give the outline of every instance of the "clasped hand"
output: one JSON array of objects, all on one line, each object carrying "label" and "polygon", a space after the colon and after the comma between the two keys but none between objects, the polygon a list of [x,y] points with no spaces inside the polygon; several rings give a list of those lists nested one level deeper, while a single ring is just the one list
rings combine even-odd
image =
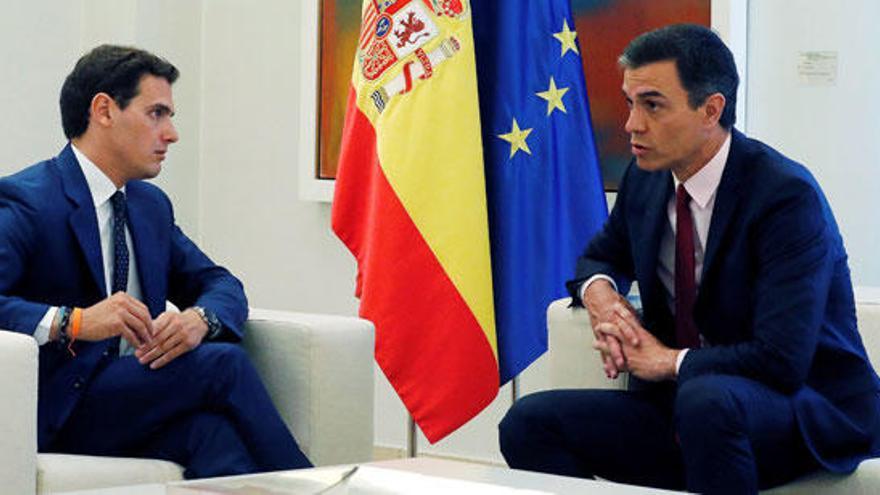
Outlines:
[{"label": "clasped hand", "polygon": [[153,321],[147,307],[140,301],[123,292],[118,292],[94,305],[83,310],[81,329],[77,339],[94,342],[119,335],[131,344],[135,349],[135,356],[142,365],[149,365],[151,369],[161,368],[181,355],[198,346],[206,335],[208,328],[197,313],[191,310],[180,312],[164,312]]},{"label": "clasped hand", "polygon": [[584,300],[590,317],[595,340],[593,346],[601,354],[605,373],[610,378],[616,378],[620,372],[627,371],[644,380],[659,381],[673,378],[675,374],[675,363],[678,351],[665,346],[642,326],[633,308],[607,282],[600,280],[591,284],[587,289]]}]

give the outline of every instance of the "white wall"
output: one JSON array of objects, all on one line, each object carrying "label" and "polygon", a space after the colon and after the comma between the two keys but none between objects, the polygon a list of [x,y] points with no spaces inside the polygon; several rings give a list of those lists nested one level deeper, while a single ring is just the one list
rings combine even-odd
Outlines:
[{"label": "white wall", "polygon": [[253,3],[231,0],[212,0],[204,4],[201,183],[202,205],[200,219],[201,236],[205,249],[243,278],[253,306],[351,315],[356,314],[356,301],[353,296],[354,261],[330,232],[328,204],[300,201],[297,194],[298,116],[300,111],[299,90],[300,84],[314,84],[314,76],[297,61],[300,39],[296,29],[301,3],[280,0],[259,2],[259,9]]},{"label": "white wall", "polygon": [[81,14],[79,2],[34,2],[30,0],[4,1],[0,24],[0,66],[3,70],[0,80],[0,108],[4,109],[5,122],[0,140],[0,174],[5,175],[57,153],[65,143],[60,121],[58,98],[63,78],[70,70],[79,54]]},{"label": "white wall", "polygon": [[[751,0],[749,20],[749,70],[748,129],[750,133],[804,164],[814,173],[829,199],[843,234],[849,255],[854,285],[880,287],[880,217],[877,213],[880,190],[880,102],[880,32],[876,22],[880,17],[880,3],[875,0],[796,0],[784,2],[768,0]],[[799,51],[832,51],[838,54],[837,82],[831,85],[811,85],[800,82],[797,69]]]},{"label": "white wall", "polygon": [[6,175],[34,162],[54,156],[66,143],[61,126],[58,102],[61,85],[80,55],[100,43],[134,44],[163,55],[173,61],[183,75],[174,88],[178,115],[175,120],[181,135],[181,142],[171,148],[161,176],[157,181],[173,198],[179,223],[188,232],[197,233],[199,149],[200,32],[201,0],[14,0],[4,2],[0,25],[0,64],[4,69],[0,84],[0,108],[4,108],[7,121],[0,142],[0,174]]}]

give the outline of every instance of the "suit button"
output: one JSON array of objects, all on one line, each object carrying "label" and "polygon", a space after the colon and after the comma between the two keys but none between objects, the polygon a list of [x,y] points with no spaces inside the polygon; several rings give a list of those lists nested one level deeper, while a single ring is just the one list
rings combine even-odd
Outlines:
[{"label": "suit button", "polygon": [[83,380],[81,378],[77,378],[74,382],[73,386],[75,389],[79,389],[81,388],[83,384]]},{"label": "suit button", "polygon": [[109,350],[105,350],[103,353],[104,358],[105,357],[108,357],[110,355],[110,351]]}]

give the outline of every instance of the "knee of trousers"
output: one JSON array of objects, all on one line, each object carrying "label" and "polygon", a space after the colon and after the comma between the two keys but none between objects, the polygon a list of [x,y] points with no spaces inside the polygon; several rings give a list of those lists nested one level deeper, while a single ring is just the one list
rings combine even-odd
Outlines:
[{"label": "knee of trousers", "polygon": [[499,438],[502,450],[521,444],[528,443],[546,429],[551,418],[547,413],[547,401],[541,399],[544,394],[538,393],[529,395],[518,400],[513,404],[499,424]]},{"label": "knee of trousers", "polygon": [[724,375],[705,375],[690,379],[679,386],[676,396],[674,414],[676,429],[683,448],[693,443],[704,444],[727,435],[744,432],[745,427],[744,412],[736,396],[737,387],[741,385],[741,378]]},{"label": "knee of trousers", "polygon": [[238,378],[253,371],[253,367],[244,349],[239,345],[227,343],[204,343],[178,358],[187,369],[190,374],[201,377],[210,382],[223,381],[224,377]]},{"label": "knee of trousers", "polygon": [[202,441],[213,439],[222,440],[230,437],[234,438],[238,438],[238,433],[230,419],[221,414],[212,412],[200,412],[194,414],[188,419],[189,429],[192,436],[191,440]]},{"label": "knee of trousers", "polygon": [[250,364],[246,353],[240,345],[228,343],[203,343],[191,351],[192,358],[200,365],[215,366],[237,366],[243,363]]}]

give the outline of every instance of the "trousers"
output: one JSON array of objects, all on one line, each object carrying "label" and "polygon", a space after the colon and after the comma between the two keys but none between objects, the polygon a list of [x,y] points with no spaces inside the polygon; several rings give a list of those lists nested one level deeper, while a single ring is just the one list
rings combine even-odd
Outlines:
[{"label": "trousers", "polygon": [[600,477],[618,482],[711,494],[747,494],[784,483],[819,468],[801,437],[790,398],[756,381],[729,375],[704,375],[681,384],[636,391],[606,390],[561,390],[536,393],[517,401],[500,423],[499,432],[502,453],[509,467],[579,477]]},{"label": "trousers", "polygon": [[186,479],[311,467],[275,408],[255,369],[240,346],[223,343],[204,343],[157,370],[140,364],[134,356],[110,358],[108,364],[96,372],[83,391],[83,395],[51,446],[51,451],[78,454],[168,459],[184,466]]}]

